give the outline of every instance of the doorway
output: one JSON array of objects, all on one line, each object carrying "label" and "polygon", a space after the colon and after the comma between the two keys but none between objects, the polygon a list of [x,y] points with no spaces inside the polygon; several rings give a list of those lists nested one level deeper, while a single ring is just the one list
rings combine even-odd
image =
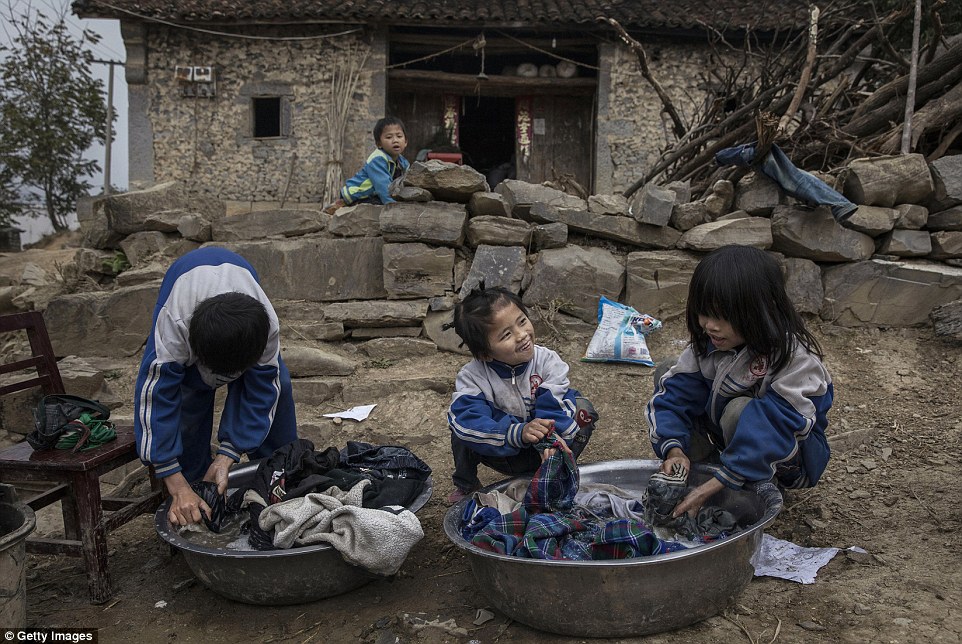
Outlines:
[{"label": "doorway", "polygon": [[515,177],[515,99],[511,97],[481,96],[463,96],[459,123],[459,143],[466,163],[486,176],[491,190],[502,180]]}]

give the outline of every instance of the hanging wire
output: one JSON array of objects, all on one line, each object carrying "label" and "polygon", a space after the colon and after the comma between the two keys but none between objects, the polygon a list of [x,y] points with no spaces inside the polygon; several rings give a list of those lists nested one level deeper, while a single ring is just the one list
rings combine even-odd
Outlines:
[{"label": "hanging wire", "polygon": [[478,37],[470,39],[446,49],[418,58],[391,65],[385,66],[385,69],[392,69],[402,67],[419,62],[432,59],[445,54],[465,47],[477,41]]},{"label": "hanging wire", "polygon": [[291,37],[282,37],[260,36],[232,33],[193,27],[137,13],[108,3],[101,0],[97,0],[97,4],[110,8],[146,21],[153,22],[180,29],[202,33],[232,38],[269,41],[307,41],[332,38],[359,32],[364,30],[360,27],[335,33],[313,36]]},{"label": "hanging wire", "polygon": [[594,66],[561,56],[540,48],[517,38],[503,31],[497,30],[496,33],[533,50],[559,60],[565,61],[584,68],[593,70],[600,71],[600,67]]}]

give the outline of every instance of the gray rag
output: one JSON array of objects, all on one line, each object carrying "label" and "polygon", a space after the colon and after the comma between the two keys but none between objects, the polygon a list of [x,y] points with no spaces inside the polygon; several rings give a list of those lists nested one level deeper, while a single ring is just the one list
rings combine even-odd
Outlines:
[{"label": "gray rag", "polygon": [[304,496],[268,506],[261,513],[258,521],[260,528],[266,532],[274,531],[274,545],[279,548],[327,543],[333,546],[347,562],[379,575],[393,575],[399,570],[410,550],[425,535],[415,514],[398,506],[382,509],[362,508],[360,504],[364,488],[371,482],[365,478],[347,492],[334,487],[322,493],[310,493]]}]

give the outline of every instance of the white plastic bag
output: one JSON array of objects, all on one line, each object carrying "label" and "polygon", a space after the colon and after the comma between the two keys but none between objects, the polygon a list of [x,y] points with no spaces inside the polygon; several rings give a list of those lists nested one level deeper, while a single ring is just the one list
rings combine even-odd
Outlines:
[{"label": "white plastic bag", "polygon": [[622,362],[654,366],[645,338],[646,334],[661,328],[661,322],[651,316],[640,313],[632,307],[610,300],[603,295],[598,302],[598,326],[588,346],[583,361],[594,362]]}]

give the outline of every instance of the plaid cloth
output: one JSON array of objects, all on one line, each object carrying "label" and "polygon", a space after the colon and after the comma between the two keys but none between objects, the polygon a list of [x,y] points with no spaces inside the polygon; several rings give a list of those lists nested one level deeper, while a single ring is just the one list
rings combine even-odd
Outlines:
[{"label": "plaid cloth", "polygon": [[530,483],[523,505],[515,511],[495,517],[472,499],[467,505],[462,516],[462,535],[474,545],[486,551],[525,558],[553,560],[608,560],[660,554],[684,548],[682,544],[658,539],[643,522],[632,519],[603,520],[597,518],[573,506],[579,483],[578,470],[571,455],[559,450],[542,464]]}]

